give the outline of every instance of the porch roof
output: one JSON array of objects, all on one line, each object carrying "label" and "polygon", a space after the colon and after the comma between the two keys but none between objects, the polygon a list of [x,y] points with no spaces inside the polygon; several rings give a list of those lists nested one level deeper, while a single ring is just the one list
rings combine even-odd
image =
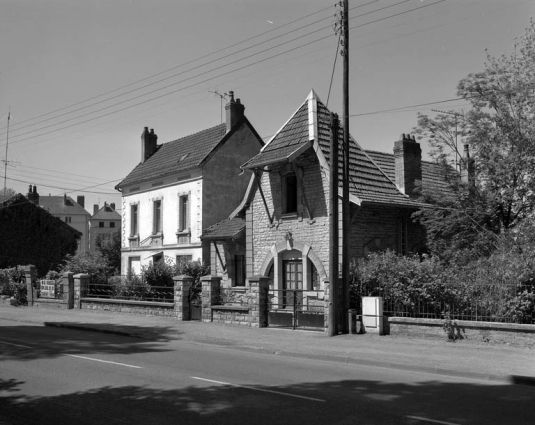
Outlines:
[{"label": "porch roof", "polygon": [[227,219],[217,223],[203,230],[201,237],[202,240],[233,240],[237,239],[241,237],[245,230],[245,220],[240,217],[234,217],[231,219]]}]

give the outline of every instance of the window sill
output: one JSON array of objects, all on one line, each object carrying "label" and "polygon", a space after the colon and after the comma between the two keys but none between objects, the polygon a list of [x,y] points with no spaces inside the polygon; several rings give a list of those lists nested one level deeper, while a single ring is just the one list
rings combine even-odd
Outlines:
[{"label": "window sill", "polygon": [[190,236],[191,234],[191,233],[190,229],[186,229],[184,230],[175,232],[177,237],[182,236]]},{"label": "window sill", "polygon": [[137,241],[135,240],[139,241],[139,235],[131,235],[133,236],[129,236],[128,239],[130,241]]},{"label": "window sill", "polygon": [[289,220],[296,219],[298,218],[298,214],[297,212],[293,212],[291,213],[287,213],[281,214],[281,219],[284,220]]}]

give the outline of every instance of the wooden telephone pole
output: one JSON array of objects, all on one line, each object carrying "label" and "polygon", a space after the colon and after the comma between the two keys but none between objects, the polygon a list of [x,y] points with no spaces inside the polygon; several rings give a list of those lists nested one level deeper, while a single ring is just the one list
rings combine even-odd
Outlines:
[{"label": "wooden telephone pole", "polygon": [[339,234],[338,230],[339,220],[338,195],[338,136],[339,122],[337,114],[331,113],[331,130],[330,149],[331,153],[330,160],[330,185],[329,208],[330,212],[329,223],[330,234],[329,235],[329,281],[330,285],[329,302],[328,336],[336,336],[338,333],[339,311],[338,307],[339,257]]}]

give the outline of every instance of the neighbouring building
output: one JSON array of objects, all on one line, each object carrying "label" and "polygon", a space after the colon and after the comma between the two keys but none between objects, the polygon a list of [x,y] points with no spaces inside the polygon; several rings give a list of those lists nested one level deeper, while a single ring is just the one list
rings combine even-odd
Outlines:
[{"label": "neighbouring building", "polygon": [[[66,254],[75,254],[80,239],[83,234],[59,218],[54,216],[31,200],[35,200],[35,196],[25,197],[20,193],[3,202],[0,202],[0,269],[14,266],[31,264],[36,265],[38,276],[44,276],[49,270],[55,270],[64,260]],[[30,193],[37,194],[31,189]]]},{"label": "neighbouring building", "polygon": [[[329,227],[330,112],[312,90],[306,100],[258,154],[245,163],[242,168],[253,173],[244,197],[239,205],[228,218],[205,229],[202,239],[210,244],[212,274],[223,276],[223,285],[238,289],[244,286],[248,277],[260,275],[273,277],[273,290],[293,289],[315,291],[323,290],[329,275]],[[411,220],[411,214],[423,206],[418,200],[417,186],[448,188],[437,165],[421,160],[421,146],[409,135],[403,135],[394,144],[394,153],[365,152],[350,136],[350,256],[352,260],[366,255],[371,252],[389,249],[402,254],[421,252],[425,249],[425,237],[423,229]],[[340,148],[338,170],[340,185],[338,194],[341,198],[343,129],[340,130],[338,143]],[[341,256],[344,235],[341,231],[339,251]]]},{"label": "neighbouring building", "polygon": [[40,196],[37,192],[37,187],[30,185],[29,191],[26,197],[36,204],[42,207],[55,217],[59,218],[67,224],[81,233],[81,237],[78,243],[77,253],[89,252],[89,222],[90,214],[84,208],[84,204],[85,200],[84,196],[78,196],[76,201],[66,194],[62,196]]},{"label": "neighbouring building", "polygon": [[94,204],[93,214],[90,218],[90,227],[89,231],[90,243],[90,251],[93,252],[96,250],[97,237],[103,240],[107,240],[111,239],[112,235],[117,232],[120,232],[121,216],[115,209],[115,203],[110,203],[109,205],[105,202],[103,207],[100,208],[98,204]]},{"label": "neighbouring building", "polygon": [[177,140],[157,145],[157,135],[146,127],[141,136],[141,162],[116,187],[122,194],[122,225],[121,229],[122,249],[122,273],[139,272],[141,267],[168,257],[173,261],[200,259],[208,263],[210,259],[208,245],[203,246],[200,238],[202,230],[228,217],[243,197],[252,171],[243,171],[240,166],[258,153],[263,145],[262,140],[244,114],[244,105],[230,93],[230,100],[226,106],[226,123],[209,128]]}]

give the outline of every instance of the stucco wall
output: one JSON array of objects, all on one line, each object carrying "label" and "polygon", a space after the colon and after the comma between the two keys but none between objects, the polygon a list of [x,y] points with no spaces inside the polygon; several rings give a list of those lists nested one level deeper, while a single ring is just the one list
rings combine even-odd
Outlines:
[{"label": "stucco wall", "polygon": [[207,162],[203,168],[203,186],[202,229],[206,228],[229,217],[230,213],[237,207],[242,200],[249,182],[251,171],[242,171],[240,167],[260,151],[261,144],[247,125],[239,128],[214,154]]}]

